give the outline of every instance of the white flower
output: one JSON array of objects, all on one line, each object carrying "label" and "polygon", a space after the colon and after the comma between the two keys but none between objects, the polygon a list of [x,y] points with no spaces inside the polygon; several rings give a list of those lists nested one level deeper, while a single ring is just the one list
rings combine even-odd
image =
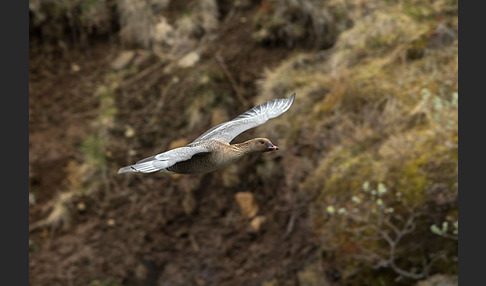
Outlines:
[{"label": "white flower", "polygon": [[439,229],[437,225],[435,225],[435,224],[431,226],[430,229],[433,233],[441,235],[439,234],[441,234],[441,230]]},{"label": "white flower", "polygon": [[363,183],[362,188],[364,192],[368,192],[369,188],[369,182],[367,181]]},{"label": "white flower", "polygon": [[442,231],[445,232],[448,230],[448,222],[446,221],[445,220],[442,224]]},{"label": "white flower", "polygon": [[380,183],[378,185],[378,193],[380,196],[386,193],[387,191],[387,190],[384,184]]}]

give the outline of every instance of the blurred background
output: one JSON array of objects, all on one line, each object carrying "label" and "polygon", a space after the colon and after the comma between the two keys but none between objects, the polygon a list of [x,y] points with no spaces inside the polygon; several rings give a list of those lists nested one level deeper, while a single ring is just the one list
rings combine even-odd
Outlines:
[{"label": "blurred background", "polygon": [[[200,285],[457,285],[458,189],[458,13],[457,0],[199,0],[30,0],[29,105],[29,285]],[[239,136],[232,142],[240,142],[253,137],[267,137],[281,149],[277,152],[247,157],[224,169],[203,175],[117,174],[118,169],[148,156],[189,143],[213,125],[233,118],[265,100],[288,97],[295,91],[297,95],[294,104],[285,114]]]}]

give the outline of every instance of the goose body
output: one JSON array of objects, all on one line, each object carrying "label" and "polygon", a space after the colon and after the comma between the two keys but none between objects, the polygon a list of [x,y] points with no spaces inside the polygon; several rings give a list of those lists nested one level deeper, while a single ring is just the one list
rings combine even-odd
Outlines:
[{"label": "goose body", "polygon": [[132,165],[121,168],[118,172],[118,174],[132,172],[150,173],[158,171],[165,173],[191,174],[198,173],[207,173],[224,167],[238,160],[247,154],[268,152],[278,150],[278,148],[268,138],[254,138],[244,142],[235,144],[229,144],[237,135],[249,129],[259,126],[267,121],[280,115],[289,109],[295,98],[295,92],[289,99],[275,99],[256,106],[230,121],[224,122],[211,128],[186,146],[170,150],[144,159]]}]

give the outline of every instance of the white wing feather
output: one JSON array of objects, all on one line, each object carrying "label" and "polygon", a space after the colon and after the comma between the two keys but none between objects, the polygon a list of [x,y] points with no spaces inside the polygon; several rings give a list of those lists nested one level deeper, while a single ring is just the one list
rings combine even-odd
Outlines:
[{"label": "white wing feather", "polygon": [[199,153],[203,153],[210,152],[210,150],[202,146],[194,146],[192,147],[182,147],[170,150],[144,159],[140,161],[135,164],[124,167],[119,170],[118,173],[136,172],[149,173],[159,171],[170,167],[179,162],[188,160],[194,155]]},{"label": "white wing feather", "polygon": [[241,133],[247,130],[258,126],[273,118],[277,117],[289,109],[293,102],[295,97],[295,92],[289,99],[275,99],[256,106],[230,121],[224,122],[208,130],[187,146],[190,146],[200,141],[211,140],[217,140],[224,143],[228,143]]}]

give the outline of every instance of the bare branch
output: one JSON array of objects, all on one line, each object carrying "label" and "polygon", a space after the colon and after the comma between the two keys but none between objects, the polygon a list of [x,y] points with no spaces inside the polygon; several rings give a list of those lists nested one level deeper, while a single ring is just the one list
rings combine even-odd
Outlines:
[{"label": "bare branch", "polygon": [[392,261],[390,263],[391,268],[396,272],[401,275],[408,278],[416,279],[416,280],[424,278],[425,276],[424,272],[420,273],[414,273],[404,270],[399,267]]},{"label": "bare branch", "polygon": [[385,225],[386,225],[393,230],[396,235],[398,236],[400,232],[400,231],[395,225],[391,223],[391,222],[388,218],[384,220]]}]

